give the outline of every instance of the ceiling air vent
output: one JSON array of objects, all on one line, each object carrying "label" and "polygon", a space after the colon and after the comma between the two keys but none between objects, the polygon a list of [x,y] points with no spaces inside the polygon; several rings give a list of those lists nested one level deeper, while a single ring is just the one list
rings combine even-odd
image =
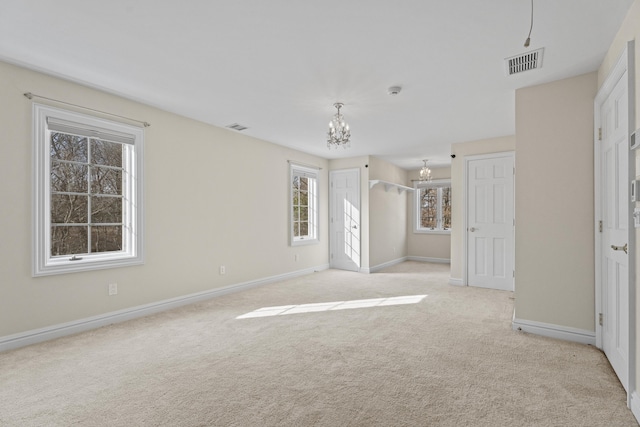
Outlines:
[{"label": "ceiling air vent", "polygon": [[526,71],[541,68],[542,64],[544,48],[542,48],[511,57],[505,59],[506,75],[512,75]]},{"label": "ceiling air vent", "polygon": [[237,123],[232,124],[225,127],[232,129],[233,129],[237,131],[242,131],[248,129],[246,126],[241,125]]}]

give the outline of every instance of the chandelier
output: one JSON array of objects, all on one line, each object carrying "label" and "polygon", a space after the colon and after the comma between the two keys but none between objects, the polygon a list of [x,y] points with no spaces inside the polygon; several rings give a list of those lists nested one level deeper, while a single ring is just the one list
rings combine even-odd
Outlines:
[{"label": "chandelier", "polygon": [[431,175],[431,171],[427,166],[427,159],[426,159],[424,160],[423,161],[424,165],[420,171],[420,181],[430,182],[432,178]]},{"label": "chandelier", "polygon": [[338,102],[333,105],[337,109],[337,113],[334,116],[329,124],[329,129],[327,135],[327,146],[330,150],[334,146],[336,147],[341,146],[344,148],[350,147],[350,137],[351,137],[349,125],[344,121],[344,117],[340,112],[341,107],[343,107],[343,103]]}]

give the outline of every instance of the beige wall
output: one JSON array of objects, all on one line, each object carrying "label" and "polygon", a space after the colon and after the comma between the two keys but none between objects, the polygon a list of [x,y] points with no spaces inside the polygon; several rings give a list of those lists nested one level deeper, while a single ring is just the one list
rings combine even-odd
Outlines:
[{"label": "beige wall", "polygon": [[[640,0],[636,0],[631,7],[606,56],[598,71],[598,87],[600,87],[610,72],[623,51],[628,41],[635,40],[635,123],[630,125],[636,130],[640,125],[640,18]],[[635,256],[636,268],[640,267],[640,229],[636,229],[636,241]],[[640,173],[640,151],[636,149],[636,173]],[[636,292],[636,313],[640,312],[640,292]],[[636,334],[640,334],[640,316],[636,314]],[[640,367],[640,348],[636,348],[636,367]],[[640,384],[640,369],[636,368],[636,384]],[[640,289],[640,277],[636,276],[636,290]],[[636,336],[636,344],[640,346],[640,336]],[[640,174],[635,178],[640,179]],[[640,207],[640,202],[635,204]]]},{"label": "beige wall", "polygon": [[[414,226],[415,216],[414,207],[414,200],[415,194],[413,193],[408,195],[407,200],[407,256],[414,257],[442,260],[450,260],[451,256],[451,234],[436,234],[414,233]],[[451,179],[451,167],[440,167],[438,168],[431,168],[432,174],[432,180]],[[408,172],[407,186],[413,187],[414,181],[419,180],[419,170],[413,170]]]},{"label": "beige wall", "polygon": [[[383,264],[405,257],[407,253],[407,191],[398,192],[395,188],[386,192],[384,185],[377,185],[369,191],[369,217],[370,221],[369,240],[370,267],[374,268]],[[402,185],[407,183],[407,171],[376,157],[370,157],[369,166],[369,179],[373,180],[377,179]]]},{"label": "beige wall", "polygon": [[[0,207],[0,337],[171,298],[321,266],[328,264],[328,161],[320,158],[258,140],[237,132],[211,126],[55,78],[0,62],[0,126],[2,134],[0,146],[0,194],[3,198]],[[31,117],[32,102],[23,96],[23,92],[31,92],[100,110],[148,121],[152,125],[145,130],[145,199],[146,263],[142,266],[33,278],[31,274],[31,162],[32,158]],[[320,167],[320,245],[289,247],[288,180],[288,159]],[[118,296],[108,296],[107,285],[114,282],[118,284]],[[226,276],[218,275],[219,265],[226,265]]]},{"label": "beige wall", "polygon": [[515,264],[516,318],[587,330],[594,331],[594,245],[593,104],[596,93],[597,77],[596,72],[546,84],[516,90],[516,259]]},{"label": "beige wall", "polygon": [[463,283],[463,242],[465,231],[462,229],[464,221],[464,168],[466,156],[513,151],[515,148],[515,136],[500,137],[467,142],[452,144],[451,153],[457,155],[452,161],[451,170],[452,192],[452,221],[451,244],[451,279],[459,283]]}]

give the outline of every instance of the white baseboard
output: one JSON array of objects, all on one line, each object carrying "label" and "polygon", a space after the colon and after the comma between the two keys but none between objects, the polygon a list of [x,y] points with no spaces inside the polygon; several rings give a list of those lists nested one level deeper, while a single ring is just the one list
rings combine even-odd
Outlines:
[{"label": "white baseboard", "polygon": [[209,299],[220,296],[245,290],[267,284],[309,274],[314,272],[329,269],[329,264],[260,279],[237,284],[160,301],[90,317],[11,335],[0,337],[0,352],[17,348],[94,329],[112,324],[126,321]]},{"label": "white baseboard", "polygon": [[[386,262],[375,266],[368,269],[361,269],[361,272],[372,273],[374,273],[388,267],[399,264],[403,262],[407,261],[408,257],[402,257],[397,259]],[[368,271],[363,271],[366,270]]]},{"label": "white baseboard", "polygon": [[365,268],[367,267],[361,267],[359,272],[367,274],[374,273],[388,267],[407,261],[429,262],[434,263],[443,263],[450,264],[450,259],[436,258],[424,257],[410,256],[406,256],[377,265],[373,267]]},{"label": "white baseboard", "polygon": [[584,344],[596,345],[596,341],[595,332],[581,329],[574,328],[558,325],[515,318],[514,316],[512,324],[513,329],[516,330],[557,339],[581,343]]},{"label": "white baseboard", "polygon": [[631,395],[631,403],[630,408],[637,421],[640,423],[640,396],[637,391],[633,391]]},{"label": "white baseboard", "polygon": [[407,260],[411,261],[424,262],[433,263],[437,263],[450,264],[450,259],[441,258],[423,257],[413,256],[409,256],[408,255]]},{"label": "white baseboard", "polygon": [[461,286],[465,286],[463,280],[461,279],[450,277],[449,279],[449,283],[450,285]]}]

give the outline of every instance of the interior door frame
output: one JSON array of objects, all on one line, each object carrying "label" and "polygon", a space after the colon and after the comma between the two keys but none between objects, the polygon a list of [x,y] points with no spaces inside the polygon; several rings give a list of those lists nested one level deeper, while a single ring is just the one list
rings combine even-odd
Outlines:
[{"label": "interior door frame", "polygon": [[360,256],[359,264],[356,272],[362,271],[362,205],[361,173],[360,168],[347,168],[345,169],[334,169],[329,171],[329,246],[329,264],[330,268],[336,268],[332,256],[331,256],[334,250],[335,239],[334,238],[335,226],[332,217],[334,207],[333,204],[334,189],[333,184],[335,173],[352,172],[356,173],[357,177],[357,181],[359,210],[358,225],[360,228],[360,238],[358,243],[359,245],[358,249]]},{"label": "interior door frame", "polygon": [[[602,244],[602,234],[600,230],[600,222],[603,217],[602,208],[602,177],[599,133],[602,123],[602,118],[600,112],[603,101],[607,99],[622,76],[627,72],[628,113],[628,123],[627,146],[629,146],[630,135],[635,127],[635,103],[634,40],[628,42],[620,56],[599,90],[594,101],[594,200],[595,208],[594,212],[595,272],[595,316],[596,347],[603,350],[603,329],[599,322],[599,314],[603,312],[602,307]],[[629,248],[628,261],[629,304],[628,309],[629,315],[628,336],[627,404],[631,408],[631,399],[636,390],[636,281],[635,277],[636,269],[636,244],[633,211],[635,203],[630,202],[630,195],[628,195],[628,234],[627,238]],[[635,178],[635,152],[630,150],[628,158],[628,182]]]},{"label": "interior door frame", "polygon": [[[468,270],[468,221],[469,215],[468,208],[469,204],[468,201],[469,191],[468,170],[470,161],[496,158],[509,156],[513,158],[515,167],[515,151],[505,151],[486,154],[474,155],[465,156],[463,174],[463,249],[463,261],[462,265],[463,271],[463,286],[469,286]],[[514,268],[515,270],[515,226],[512,238],[512,245],[513,251],[511,255]],[[515,182],[516,178],[514,173],[513,178],[514,182],[513,191],[514,191],[513,204],[514,220],[515,218]],[[515,278],[514,276],[513,281],[515,292]]]}]

